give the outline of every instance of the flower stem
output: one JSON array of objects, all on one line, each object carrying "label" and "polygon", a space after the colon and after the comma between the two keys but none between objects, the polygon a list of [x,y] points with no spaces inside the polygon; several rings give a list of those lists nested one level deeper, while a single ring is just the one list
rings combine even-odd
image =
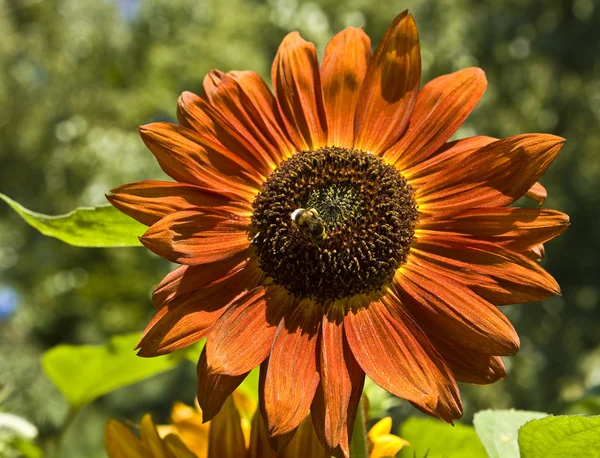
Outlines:
[{"label": "flower stem", "polygon": [[365,412],[364,398],[361,398],[357,411],[357,414],[354,426],[352,440],[350,446],[350,454],[351,458],[368,458],[367,426]]}]

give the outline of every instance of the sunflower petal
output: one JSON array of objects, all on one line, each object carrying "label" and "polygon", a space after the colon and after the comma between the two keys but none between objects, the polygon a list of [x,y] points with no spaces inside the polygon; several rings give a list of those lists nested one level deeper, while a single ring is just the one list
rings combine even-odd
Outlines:
[{"label": "sunflower petal", "polygon": [[140,134],[147,147],[155,156],[159,164],[165,173],[177,181],[208,188],[218,191],[232,193],[251,202],[257,191],[263,182],[251,165],[216,141],[212,134],[202,134],[181,126],[163,122],[159,122],[140,127]]},{"label": "sunflower petal", "polygon": [[421,64],[419,42],[416,24],[413,17],[406,11],[397,16],[386,32],[370,63],[357,106],[355,126],[355,145],[357,149],[378,154],[382,153],[398,140],[405,131],[416,101],[421,75]]},{"label": "sunflower petal", "polygon": [[250,244],[248,236],[249,220],[238,216],[221,208],[198,207],[172,213],[168,215],[150,227],[140,239],[143,245],[158,255],[176,263],[194,265],[209,263],[228,259],[249,248]]},{"label": "sunflower petal", "polygon": [[269,355],[278,326],[285,312],[289,310],[294,298],[281,289],[273,287],[265,291],[265,287],[261,286],[248,292],[232,304],[228,309],[215,323],[212,328],[206,344],[207,356],[211,372],[232,375],[238,375],[249,371],[263,362]]},{"label": "sunflower petal", "polygon": [[[259,142],[261,134],[253,125],[245,107],[251,105],[234,79],[225,75],[208,101],[190,92],[185,92],[180,96],[178,104],[182,113],[192,115],[202,113],[202,117],[186,119],[198,132],[214,136],[224,147],[238,155],[264,178],[276,167],[267,150]],[[209,120],[206,126],[200,124],[207,123],[207,119]]]},{"label": "sunflower petal", "polygon": [[207,364],[206,347],[201,352],[197,367],[197,397],[202,413],[203,422],[209,421],[219,413],[223,405],[236,388],[241,384],[248,374],[248,373],[233,376],[211,373]]},{"label": "sunflower petal", "polygon": [[450,371],[421,330],[402,308],[380,302],[372,302],[366,306],[347,314],[344,321],[344,331],[354,355],[360,366],[373,381],[386,390],[395,395],[410,401],[425,411],[449,422],[463,414],[458,395],[458,389]]},{"label": "sunflower petal", "polygon": [[270,436],[280,436],[295,429],[308,413],[316,390],[319,383],[319,373],[317,369],[317,355],[316,350],[321,313],[317,305],[307,299],[296,306],[293,314],[281,320],[279,324],[269,359],[264,385],[264,408]]},{"label": "sunflower petal", "polygon": [[545,201],[547,197],[547,191],[545,187],[538,182],[536,182],[527,192],[525,195],[529,198],[534,200],[541,206]]},{"label": "sunflower petal", "polygon": [[525,194],[544,172],[554,159],[561,147],[564,140],[556,136],[544,134],[524,134],[497,141],[474,151],[466,157],[464,161],[452,162],[445,171],[431,176],[418,190],[419,210],[424,213],[457,212],[476,207],[501,207],[509,205]]},{"label": "sunflower petal", "polygon": [[426,328],[426,332],[443,333],[450,339],[460,345],[473,349],[496,355],[515,355],[519,348],[519,337],[506,317],[494,306],[458,282],[436,271],[429,270],[414,262],[405,264],[397,273],[393,283],[396,293],[404,305],[421,325]]},{"label": "sunflower petal", "polygon": [[288,133],[296,146],[300,151],[316,149],[326,145],[327,137],[326,120],[316,50],[314,45],[302,39],[298,32],[292,32],[285,37],[280,46],[272,66],[272,81],[278,105]]},{"label": "sunflower petal", "polygon": [[240,207],[238,215],[249,217],[252,210],[249,204],[242,201],[234,195],[223,193],[213,190],[183,183],[149,180],[130,183],[111,190],[112,195],[106,196],[110,203],[122,212],[146,225],[151,226],[167,215],[191,207],[208,207],[231,206]]},{"label": "sunflower petal", "polygon": [[288,157],[296,151],[294,146],[282,128],[283,122],[280,115],[276,100],[266,83],[263,80],[256,72],[248,71],[233,71],[228,74],[236,81],[250,102],[247,108],[252,114],[255,121],[261,128],[261,132],[268,138],[270,143],[274,147],[273,154],[277,150],[280,154],[275,157],[277,163]]},{"label": "sunflower petal", "polygon": [[447,170],[452,164],[459,163],[464,163],[465,158],[475,151],[498,140],[496,138],[484,136],[474,136],[447,143],[442,146],[428,159],[409,168],[402,171],[402,174],[407,178],[415,191],[418,198],[420,188],[429,181],[431,177]]},{"label": "sunflower petal", "polygon": [[322,446],[315,432],[310,414],[301,422],[301,423],[291,441],[279,456],[281,458],[329,458],[329,455]]},{"label": "sunflower petal", "polygon": [[226,260],[195,266],[182,265],[167,275],[156,287],[153,292],[152,299],[154,305],[156,309],[160,309],[176,298],[184,296],[190,293],[197,292],[205,286],[245,267],[248,263],[249,252],[242,252],[238,255]]},{"label": "sunflower petal", "polygon": [[467,210],[459,214],[453,214],[447,217],[438,215],[422,220],[419,225],[419,234],[433,234],[465,237],[492,242],[519,252],[548,241],[566,231],[569,225],[569,216],[559,211],[544,209],[507,207],[491,208],[475,208]]},{"label": "sunflower petal", "polygon": [[439,77],[426,84],[418,94],[415,107],[410,118],[408,130],[402,138],[382,155],[388,163],[394,164],[401,170],[408,168],[427,159],[451,137],[465,120],[478,103],[485,89],[487,84],[484,72],[478,68],[468,68],[451,74]]},{"label": "sunflower petal", "polygon": [[140,342],[137,346],[140,350],[138,355],[147,357],[165,354],[192,344],[207,336],[209,330],[216,320],[235,299],[244,293],[244,289],[251,289],[262,283],[262,274],[254,263],[238,271],[233,272],[216,282],[211,283],[197,291],[179,296],[160,309],[148,325]]},{"label": "sunflower petal", "polygon": [[429,235],[420,237],[412,252],[416,263],[420,264],[423,268],[438,272],[468,287],[488,301],[496,305],[503,305],[541,300],[551,296],[560,294],[560,288],[552,276],[526,256],[492,243],[440,235]]},{"label": "sunflower petal", "polygon": [[350,27],[337,34],[328,44],[325,49],[320,70],[323,87],[323,96],[327,118],[328,134],[328,145],[350,148],[354,146],[354,120],[358,99],[371,57],[371,43],[369,38],[362,29]]},{"label": "sunflower petal", "polygon": [[332,451],[339,446],[343,456],[349,457],[349,440],[352,432],[357,409],[364,383],[365,374],[356,361],[343,334],[342,318],[339,322],[324,315],[321,330],[321,355],[320,364],[321,384],[312,406],[313,418],[317,432],[326,449]]}]

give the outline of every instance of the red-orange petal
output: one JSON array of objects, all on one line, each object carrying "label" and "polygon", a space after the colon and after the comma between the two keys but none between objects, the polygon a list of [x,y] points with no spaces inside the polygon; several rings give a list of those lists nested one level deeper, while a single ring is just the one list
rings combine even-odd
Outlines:
[{"label": "red-orange petal", "polygon": [[215,94],[219,86],[222,82],[225,77],[225,73],[217,69],[213,69],[208,72],[204,78],[203,83],[203,87],[206,98],[209,99]]},{"label": "red-orange petal", "polygon": [[152,299],[155,308],[160,309],[176,298],[199,291],[203,287],[245,267],[247,264],[251,253],[248,251],[225,260],[194,266],[182,265],[168,274],[163,279],[155,288],[153,292]]},{"label": "red-orange petal", "polygon": [[278,105],[287,131],[294,144],[300,151],[316,149],[327,144],[327,129],[316,49],[313,44],[302,39],[298,32],[291,32],[283,39],[273,63],[272,70],[272,81]]},{"label": "red-orange petal", "polygon": [[421,64],[419,42],[416,24],[413,17],[406,11],[397,16],[386,32],[370,63],[357,106],[355,125],[355,148],[377,154],[381,154],[397,141],[406,129],[417,98],[421,74]]},{"label": "red-orange petal", "polygon": [[230,375],[238,375],[249,371],[263,362],[270,353],[278,326],[285,312],[289,310],[294,300],[292,295],[287,294],[282,288],[272,287],[266,289],[262,286],[249,291],[233,303],[228,309],[215,323],[207,340],[206,347],[209,365],[212,372]]},{"label": "red-orange petal", "polygon": [[500,356],[493,356],[460,346],[453,342],[448,342],[436,335],[430,337],[433,344],[448,365],[452,371],[457,381],[474,384],[481,385],[491,384],[506,377],[506,368]]},{"label": "red-orange petal", "polygon": [[524,251],[523,254],[530,259],[537,263],[540,263],[545,256],[545,249],[543,244],[538,244]]},{"label": "red-orange petal", "polygon": [[140,134],[147,147],[155,156],[159,164],[165,173],[177,181],[209,188],[217,191],[232,193],[251,202],[262,183],[262,179],[247,162],[237,155],[228,150],[216,140],[211,132],[200,133],[178,125],[163,122],[159,122],[140,127]]},{"label": "red-orange petal", "polygon": [[138,346],[140,350],[138,355],[148,357],[169,353],[192,344],[206,337],[211,327],[219,316],[225,311],[226,307],[245,291],[261,284],[263,280],[262,272],[256,267],[256,263],[252,263],[243,269],[233,272],[216,282],[210,283],[198,291],[176,297],[165,306],[160,309],[147,327]]},{"label": "red-orange petal", "polygon": [[506,207],[492,208],[473,208],[458,214],[453,214],[446,217],[438,215],[422,220],[419,224],[419,234],[432,234],[465,237],[492,242],[520,252],[534,246],[548,241],[564,232],[570,224],[568,215],[558,211],[546,209]]},{"label": "red-orange petal", "polygon": [[248,230],[249,226],[249,219],[240,217],[221,208],[198,207],[172,213],[168,215],[150,227],[140,239],[143,245],[158,255],[175,263],[194,265],[210,263],[228,259],[249,248]]},{"label": "red-orange petal", "polygon": [[396,274],[393,284],[398,297],[427,333],[444,333],[448,339],[471,349],[497,355],[515,355],[519,348],[519,337],[506,317],[494,306],[465,286],[438,271],[429,270],[414,262],[408,262]]},{"label": "red-orange petal", "polygon": [[320,70],[323,89],[323,96],[328,128],[328,145],[352,148],[354,144],[354,119],[359,96],[371,57],[371,43],[369,38],[362,29],[350,27],[337,34],[328,44],[325,49]]},{"label": "red-orange petal", "polygon": [[383,154],[384,159],[401,170],[408,168],[427,159],[450,138],[463,123],[479,101],[485,90],[487,83],[484,72],[478,68],[469,68],[436,78],[425,85],[418,94],[415,106],[411,116],[408,129],[401,139]]},{"label": "red-orange petal", "polygon": [[111,190],[112,195],[106,196],[110,203],[122,212],[148,226],[152,225],[168,214],[191,207],[213,207],[226,206],[240,208],[236,212],[241,216],[250,216],[252,210],[250,205],[232,194],[223,193],[210,189],[183,183],[149,180],[130,183]]},{"label": "red-orange petal", "polygon": [[537,182],[525,193],[526,197],[534,200],[541,206],[547,198],[547,191],[545,187],[538,182]]},{"label": "red-orange petal", "polygon": [[[182,93],[178,102],[180,113],[190,116],[200,113],[201,117],[194,119],[185,118],[197,131],[207,136],[214,136],[213,141],[218,140],[223,146],[237,155],[250,165],[255,172],[264,178],[276,167],[269,154],[257,140],[254,135],[261,135],[254,129],[250,132],[247,127],[253,126],[244,107],[246,101],[240,99],[243,94],[237,83],[230,77],[224,75],[223,79],[210,98],[210,102],[190,92]],[[200,124],[209,122],[206,126]]]},{"label": "red-orange petal", "polygon": [[411,251],[414,262],[422,266],[423,270],[436,271],[468,287],[488,301],[496,305],[503,305],[541,300],[560,293],[560,289],[555,279],[542,268],[524,255],[490,242],[440,235],[422,235]]},{"label": "red-orange petal", "polygon": [[264,420],[259,409],[258,408],[252,419],[251,428],[250,443],[248,453],[248,458],[281,458],[269,445],[269,440]]},{"label": "red-orange petal", "polygon": [[248,110],[252,112],[255,120],[261,127],[264,134],[268,137],[270,142],[280,154],[279,160],[285,159],[294,153],[296,149],[282,127],[283,123],[276,100],[266,83],[263,80],[256,72],[248,71],[233,71],[228,74],[236,81],[250,102]]},{"label": "red-orange petal", "polygon": [[215,374],[210,372],[207,364],[206,349],[204,348],[201,353],[197,367],[197,395],[198,403],[202,411],[202,418],[203,422],[210,421],[221,409],[228,398],[246,377],[248,373],[232,376],[220,374]]},{"label": "red-orange petal", "polygon": [[307,415],[319,382],[319,373],[317,367],[317,344],[322,310],[310,300],[305,300],[296,306],[293,314],[286,316],[279,324],[268,363],[268,367],[264,383],[264,406],[268,428],[270,436],[280,436],[294,430]]},{"label": "red-orange petal", "polygon": [[482,207],[501,207],[509,205],[525,194],[544,172],[554,159],[561,147],[564,140],[562,138],[546,134],[524,134],[497,141],[472,152],[463,161],[450,163],[445,171],[431,176],[417,189],[417,198],[420,212],[427,213],[459,212],[469,208]]},{"label": "red-orange petal", "polygon": [[361,396],[365,377],[364,372],[356,361],[343,334],[343,317],[324,316],[321,327],[321,351],[320,365],[321,383],[311,409],[313,413],[313,422],[324,447],[333,452],[338,446],[343,456],[349,457],[349,441],[351,437],[358,404]]},{"label": "red-orange petal", "polygon": [[422,185],[426,184],[431,177],[444,172],[453,164],[458,163],[464,163],[465,158],[475,151],[497,140],[496,138],[484,136],[474,136],[447,143],[440,147],[429,159],[415,165],[408,169],[402,170],[402,173],[410,183],[417,195],[419,194],[419,189]]},{"label": "red-orange petal", "polygon": [[311,415],[309,414],[301,423],[292,439],[279,456],[279,458],[329,458],[330,456],[322,446],[316,433],[311,420]]},{"label": "red-orange petal", "polygon": [[462,409],[456,401],[458,397],[458,389],[450,371],[422,331],[402,307],[395,307],[375,301],[348,313],[344,321],[344,330],[352,351],[360,366],[371,379],[381,387],[395,395],[408,400],[429,413],[436,415],[445,421],[450,422],[462,415]]}]

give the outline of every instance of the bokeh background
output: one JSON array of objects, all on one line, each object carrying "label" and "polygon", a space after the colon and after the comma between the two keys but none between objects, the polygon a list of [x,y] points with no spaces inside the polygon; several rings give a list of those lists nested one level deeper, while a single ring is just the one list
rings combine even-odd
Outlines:
[{"label": "bokeh background", "polygon": [[[489,387],[462,386],[468,423],[475,411],[485,408],[518,408],[556,413],[600,413],[600,404],[589,401],[600,385],[600,220],[595,213],[600,207],[600,8],[599,0],[379,0],[315,0],[0,0],[0,191],[31,209],[50,214],[66,213],[77,206],[103,204],[105,192],[125,182],[165,177],[137,135],[137,126],[155,121],[174,121],[177,97],[184,89],[200,93],[203,76],[211,69],[253,69],[267,78],[279,43],[287,32],[297,29],[321,51],[333,34],[347,26],[363,26],[376,45],[393,17],[407,7],[416,17],[421,38],[423,81],[469,66],[483,67],[490,83],[483,99],[457,136],[480,134],[502,137],[528,132],[550,132],[568,140],[542,181],[550,193],[545,206],[569,213],[573,224],[567,233],[549,244],[544,265],[560,282],[564,295],[538,303],[503,308],[521,335],[522,351],[508,360],[509,378]],[[115,249],[80,249],[43,236],[27,225],[4,204],[0,204],[0,410],[21,415],[39,427],[42,442],[55,436],[66,414],[66,403],[41,370],[39,358],[45,350],[60,343],[102,343],[113,334],[142,330],[152,314],[149,291],[173,267],[141,248]],[[174,399],[192,403],[195,390],[194,366],[186,363],[175,370],[104,397],[81,412],[67,434],[63,457],[103,457],[102,430],[108,416],[137,419],[147,410],[164,419]],[[408,404],[391,399],[383,403],[398,422],[416,412]]]}]

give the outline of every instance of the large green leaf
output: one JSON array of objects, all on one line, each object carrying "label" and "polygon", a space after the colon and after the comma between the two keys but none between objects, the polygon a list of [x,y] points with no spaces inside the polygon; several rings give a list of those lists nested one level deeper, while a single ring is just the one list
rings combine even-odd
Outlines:
[{"label": "large green leaf", "polygon": [[560,458],[564,457],[575,458],[600,458],[600,416],[593,416],[589,417],[576,415],[577,416],[551,416],[528,422],[519,430],[518,439],[522,458]]},{"label": "large green leaf", "polygon": [[72,408],[76,409],[94,400],[99,397],[117,389],[137,382],[173,368],[181,361],[187,359],[185,352],[177,352],[171,355],[152,358],[140,358],[133,350],[140,338],[140,333],[115,336],[106,344],[96,346],[90,345],[60,345],[49,350],[42,357],[42,365],[46,373],[67,399]]},{"label": "large green leaf", "polygon": [[57,238],[62,241],[69,244],[82,247],[114,247],[141,246],[138,237],[144,233],[147,228],[109,205],[86,208],[79,208],[65,215],[51,216],[31,211],[5,195],[0,193],[0,199],[2,199],[30,225],[45,235]]},{"label": "large green leaf", "polygon": [[490,458],[519,458],[518,431],[522,425],[531,420],[546,417],[548,413],[525,411],[512,410],[491,410],[481,411],[475,414],[474,419],[474,423],[475,429],[484,446],[488,453]]},{"label": "large green leaf", "polygon": [[473,427],[461,424],[449,425],[438,420],[414,417],[409,419],[402,424],[399,435],[411,443],[411,447],[403,449],[400,453],[399,457],[410,458],[416,457],[421,458],[427,456],[427,458],[487,458],[486,452]]}]

